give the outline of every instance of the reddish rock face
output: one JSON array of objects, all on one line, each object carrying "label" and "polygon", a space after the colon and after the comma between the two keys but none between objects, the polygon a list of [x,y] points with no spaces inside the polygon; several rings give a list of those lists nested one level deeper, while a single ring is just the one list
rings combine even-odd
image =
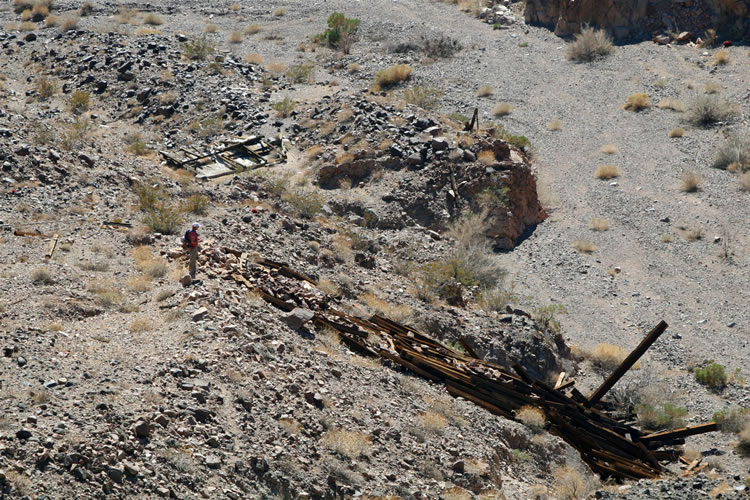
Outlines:
[{"label": "reddish rock face", "polygon": [[[662,2],[655,0],[527,0],[525,16],[526,23],[539,24],[554,28],[556,34],[562,36],[569,35],[580,32],[582,26],[587,24],[606,29],[616,38],[620,39],[644,33],[650,35],[652,30],[674,30],[675,26],[701,32],[709,28],[715,28],[735,22],[738,17],[747,16],[750,11],[750,0],[709,0],[705,1],[689,0],[678,2]],[[747,33],[750,28],[746,23],[738,29]],[[691,26],[687,26],[684,20],[690,18]],[[674,19],[680,19],[678,23],[674,24]]]}]

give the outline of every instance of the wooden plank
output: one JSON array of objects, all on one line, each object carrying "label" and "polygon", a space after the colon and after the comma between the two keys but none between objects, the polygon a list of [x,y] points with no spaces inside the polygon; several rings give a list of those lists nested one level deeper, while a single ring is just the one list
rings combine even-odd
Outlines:
[{"label": "wooden plank", "polygon": [[665,321],[661,321],[643,340],[628,356],[588,399],[588,405],[592,405],[600,400],[619,380],[640,358],[661,335],[667,329],[668,325]]},{"label": "wooden plank", "polygon": [[710,423],[701,424],[678,429],[645,435],[640,437],[640,441],[644,442],[657,441],[669,441],[673,439],[677,439],[718,430],[718,425],[714,422],[708,422]]},{"label": "wooden plank", "polygon": [[46,259],[50,259],[54,253],[55,250],[58,242],[59,236],[58,234],[54,234],[52,240],[51,240],[46,253],[45,252],[45,257]]},{"label": "wooden plank", "polygon": [[470,356],[477,359],[481,359],[479,356],[469,344],[466,338],[467,337],[461,337],[459,338],[459,342],[466,351]]},{"label": "wooden plank", "polygon": [[14,233],[15,236],[28,236],[44,238],[50,238],[50,236],[41,233],[15,230]]},{"label": "wooden plank", "polygon": [[559,375],[554,386],[554,390],[559,390],[561,386],[562,386],[566,376],[566,372],[562,371]]}]

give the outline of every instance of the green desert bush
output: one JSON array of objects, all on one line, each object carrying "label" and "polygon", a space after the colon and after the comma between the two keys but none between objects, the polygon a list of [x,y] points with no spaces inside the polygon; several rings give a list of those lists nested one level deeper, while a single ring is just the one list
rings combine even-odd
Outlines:
[{"label": "green desert bush", "polygon": [[609,55],[614,51],[611,38],[609,34],[603,30],[596,30],[590,27],[584,27],[579,35],[577,34],[574,41],[568,45],[566,54],[568,59],[577,62],[591,62]]},{"label": "green desert bush", "polygon": [[286,76],[294,83],[300,83],[309,82],[312,78],[314,67],[314,65],[310,63],[303,63],[289,66],[286,72]]},{"label": "green desert bush", "polygon": [[288,117],[292,112],[296,106],[296,102],[289,97],[285,97],[284,99],[273,104],[272,107],[280,117]]},{"label": "green desert bush", "polygon": [[204,60],[215,52],[215,45],[204,36],[193,39],[183,43],[183,56],[188,60],[197,60],[201,61]]},{"label": "green desert bush", "polygon": [[68,103],[69,108],[72,113],[76,115],[79,115],[89,110],[90,100],[90,94],[85,91],[75,91],[71,96]]},{"label": "green desert bush", "polygon": [[696,380],[700,383],[707,386],[712,389],[720,389],[726,386],[728,380],[728,376],[724,366],[711,360],[703,367],[696,369],[694,373]]},{"label": "green desert bush", "polygon": [[164,203],[159,203],[152,209],[148,211],[144,219],[145,225],[153,232],[169,235],[177,233],[183,221],[181,214],[178,208]]},{"label": "green desert bush", "polygon": [[334,48],[341,49],[344,53],[348,53],[355,38],[361,20],[354,18],[346,18],[343,13],[333,12],[329,17],[327,21],[328,28],[322,33],[315,37],[318,42],[329,47]]}]

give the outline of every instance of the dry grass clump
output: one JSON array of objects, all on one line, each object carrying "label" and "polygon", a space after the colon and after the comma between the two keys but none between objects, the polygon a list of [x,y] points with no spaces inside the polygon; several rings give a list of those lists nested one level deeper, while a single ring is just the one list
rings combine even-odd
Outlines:
[{"label": "dry grass clump", "polygon": [[355,73],[361,70],[361,65],[357,63],[351,63],[346,66],[347,71],[350,73]]},{"label": "dry grass clump", "polygon": [[622,174],[621,173],[617,166],[609,164],[605,164],[598,167],[595,172],[595,177],[601,179],[610,179],[618,177]]},{"label": "dry grass clump", "polygon": [[693,102],[691,107],[686,117],[687,121],[697,126],[708,127],[720,122],[726,121],[734,117],[736,113],[733,107],[724,99],[717,95],[699,95]]},{"label": "dry grass clump", "polygon": [[370,309],[384,316],[400,323],[408,323],[412,316],[412,311],[410,307],[402,304],[393,304],[381,299],[372,293],[367,293],[360,296],[360,300],[364,302]]},{"label": "dry grass clump", "polygon": [[50,15],[46,17],[45,21],[45,25],[49,27],[54,27],[59,25],[60,21],[60,20],[59,16],[54,15]]},{"label": "dry grass clump", "polygon": [[721,88],[720,84],[719,84],[715,82],[709,82],[704,85],[704,92],[707,94],[716,94],[720,92]]},{"label": "dry grass clump", "polygon": [[607,145],[603,145],[600,149],[600,152],[607,154],[613,154],[617,153],[618,149],[616,145],[612,144],[605,144]]},{"label": "dry grass clump", "polygon": [[591,242],[583,240],[573,240],[572,246],[578,251],[584,253],[593,253],[599,249]]},{"label": "dry grass clump", "polygon": [[682,231],[683,238],[688,241],[695,241],[699,240],[703,238],[703,229],[699,226],[682,226],[678,228]]},{"label": "dry grass clump", "polygon": [[664,98],[656,105],[660,109],[667,109],[672,110],[678,112],[684,112],[686,108],[683,102],[677,99],[669,98]]},{"label": "dry grass clump", "polygon": [[143,20],[143,24],[151,25],[154,26],[158,26],[164,24],[164,22],[162,18],[155,13],[147,13]]},{"label": "dry grass clump", "polygon": [[241,5],[238,3],[234,3],[233,5],[232,3],[231,10],[234,12],[239,12],[241,9]]},{"label": "dry grass clump", "polygon": [[671,138],[678,138],[683,137],[684,133],[684,129],[680,127],[676,127],[676,128],[671,129],[668,135]]},{"label": "dry grass clump", "polygon": [[713,421],[716,422],[720,430],[725,433],[737,433],[741,432],[745,425],[750,424],[750,408],[733,407],[715,412],[713,416]]},{"label": "dry grass clump", "polygon": [[478,161],[486,165],[490,165],[496,162],[496,157],[494,151],[490,150],[481,150],[478,155]]},{"label": "dry grass clump", "polygon": [[370,436],[362,432],[343,430],[330,430],[321,439],[321,444],[344,456],[351,458],[357,457],[364,451],[370,448],[372,444]]},{"label": "dry grass clump", "polygon": [[388,88],[411,78],[412,69],[409,65],[403,64],[398,64],[386,69],[378,71],[375,77],[374,84],[377,89]]},{"label": "dry grass clump", "polygon": [[555,478],[553,489],[558,500],[578,500],[582,498],[586,498],[590,492],[591,487],[582,474],[575,468],[568,466],[557,468],[553,474]]},{"label": "dry grass clump", "polygon": [[615,345],[604,343],[600,344],[597,344],[588,356],[593,366],[605,372],[609,372],[613,370],[622,363],[628,354],[622,347]]},{"label": "dry grass clump", "polygon": [[605,231],[609,230],[609,220],[602,218],[592,218],[591,223],[591,229],[595,231]]},{"label": "dry grass clump", "polygon": [[480,86],[477,92],[477,96],[480,97],[485,97],[490,96],[494,94],[494,89],[491,87],[487,85],[483,85],[481,86]]},{"label": "dry grass clump", "polygon": [[42,99],[47,99],[53,96],[57,91],[57,83],[56,81],[43,76],[36,81],[36,88],[37,92]]},{"label": "dry grass clump", "polygon": [[164,277],[167,272],[167,262],[163,259],[154,255],[153,250],[150,246],[137,246],[131,250],[131,255],[135,263],[136,269],[145,275],[154,278]]},{"label": "dry grass clump", "polygon": [[558,131],[562,129],[563,127],[562,121],[558,119],[554,119],[552,120],[546,124],[546,128],[551,131]]},{"label": "dry grass clump", "polygon": [[204,31],[206,33],[214,33],[218,30],[217,26],[213,24],[210,24],[205,26]]},{"label": "dry grass clump", "polygon": [[78,26],[79,18],[74,16],[65,17],[60,25],[60,31],[65,32],[70,31],[76,29]]},{"label": "dry grass clump", "polygon": [[739,172],[750,171],[750,133],[743,134],[737,133],[732,133],[727,140],[719,149],[713,163],[713,168],[725,169],[732,172]]},{"label": "dry grass clump", "polygon": [[270,63],[266,65],[266,69],[271,73],[280,74],[285,72],[287,68],[283,63]]},{"label": "dry grass clump", "polygon": [[750,191],[750,171],[749,171],[740,175],[738,180],[740,187],[743,191]]},{"label": "dry grass clump", "polygon": [[420,420],[423,426],[427,429],[433,432],[441,432],[448,424],[448,419],[442,414],[438,412],[432,411],[426,411],[420,415]]},{"label": "dry grass clump", "polygon": [[262,65],[263,63],[263,57],[261,54],[257,53],[250,53],[252,54],[247,54],[243,59],[245,63],[251,64]]},{"label": "dry grass clump", "polygon": [[87,288],[95,295],[94,300],[97,305],[104,307],[109,307],[120,304],[123,298],[121,293],[117,289],[111,281],[103,280],[96,281],[92,281]]},{"label": "dry grass clump", "polygon": [[546,418],[544,412],[538,408],[530,405],[526,405],[515,411],[515,418],[528,427],[535,433],[539,433],[543,430],[546,423]]},{"label": "dry grass clump", "polygon": [[262,29],[260,25],[258,24],[251,24],[246,27],[244,31],[246,35],[251,35],[259,33]]},{"label": "dry grass clump", "polygon": [[701,181],[701,177],[697,174],[693,172],[688,172],[682,175],[681,180],[680,191],[690,193],[697,192],[700,188]]},{"label": "dry grass clump", "polygon": [[638,112],[651,107],[651,102],[648,94],[644,93],[635,93],[628,97],[624,106],[624,109],[630,111]]},{"label": "dry grass clump", "polygon": [[79,14],[81,17],[85,17],[91,14],[92,14],[95,9],[95,7],[93,3],[89,1],[87,1],[82,4],[79,10]]},{"label": "dry grass clump", "polygon": [[229,43],[233,44],[237,44],[241,43],[244,39],[244,36],[242,32],[238,31],[233,31],[235,32],[230,33],[227,39]]},{"label": "dry grass clump", "polygon": [[614,51],[611,38],[608,33],[602,30],[595,30],[589,27],[582,28],[581,33],[576,35],[574,41],[568,45],[566,55],[568,59],[577,62],[591,62],[609,55]]},{"label": "dry grass clump", "polygon": [[131,322],[128,326],[128,330],[132,333],[139,333],[143,332],[150,331],[154,328],[153,323],[147,318],[137,318]]},{"label": "dry grass clump", "polygon": [[38,284],[42,284],[49,285],[54,283],[53,273],[46,267],[38,267],[32,271],[31,275],[31,279],[33,283]]},{"label": "dry grass clump", "polygon": [[281,17],[287,14],[287,9],[283,8],[277,8],[272,12],[273,16],[277,17]]},{"label": "dry grass clump", "polygon": [[717,66],[720,65],[726,65],[730,63],[731,59],[729,53],[726,49],[719,49],[714,56],[713,60],[713,64]]},{"label": "dry grass clump", "polygon": [[514,111],[514,107],[509,103],[502,102],[497,104],[493,107],[492,114],[497,117],[510,115]]},{"label": "dry grass clump", "polygon": [[141,293],[149,290],[152,288],[151,277],[144,275],[137,275],[139,276],[134,276],[128,279],[127,284],[128,289],[132,291],[137,293]]}]

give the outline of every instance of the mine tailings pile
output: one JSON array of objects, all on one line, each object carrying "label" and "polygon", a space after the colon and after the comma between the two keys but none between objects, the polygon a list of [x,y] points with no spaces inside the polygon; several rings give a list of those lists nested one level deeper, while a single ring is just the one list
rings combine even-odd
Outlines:
[{"label": "mine tailings pile", "polygon": [[[647,434],[627,423],[628,419],[618,419],[613,416],[613,408],[601,399],[637,361],[668,327],[661,321],[594,393],[587,397],[575,388],[573,380],[565,380],[565,372],[560,374],[554,387],[531,377],[521,365],[515,364],[510,368],[480,360],[466,339],[461,341],[468,354],[461,353],[412,328],[378,315],[363,319],[334,309],[328,296],[318,289],[314,280],[282,263],[264,259],[252,262],[246,253],[223,247],[222,253],[235,255],[231,264],[213,261],[211,272],[214,276],[233,280],[287,313],[284,319],[289,325],[298,329],[308,322],[337,331],[344,344],[361,355],[381,358],[402,366],[414,373],[435,382],[443,383],[450,394],[469,400],[495,414],[515,420],[515,410],[528,405],[541,409],[547,417],[547,430],[563,439],[577,449],[588,465],[601,476],[622,479],[656,479],[670,474],[659,462],[679,459],[679,450],[674,446],[684,444],[684,437],[717,430],[714,422],[663,432]],[[688,474],[697,471],[696,464],[690,464]]]}]

